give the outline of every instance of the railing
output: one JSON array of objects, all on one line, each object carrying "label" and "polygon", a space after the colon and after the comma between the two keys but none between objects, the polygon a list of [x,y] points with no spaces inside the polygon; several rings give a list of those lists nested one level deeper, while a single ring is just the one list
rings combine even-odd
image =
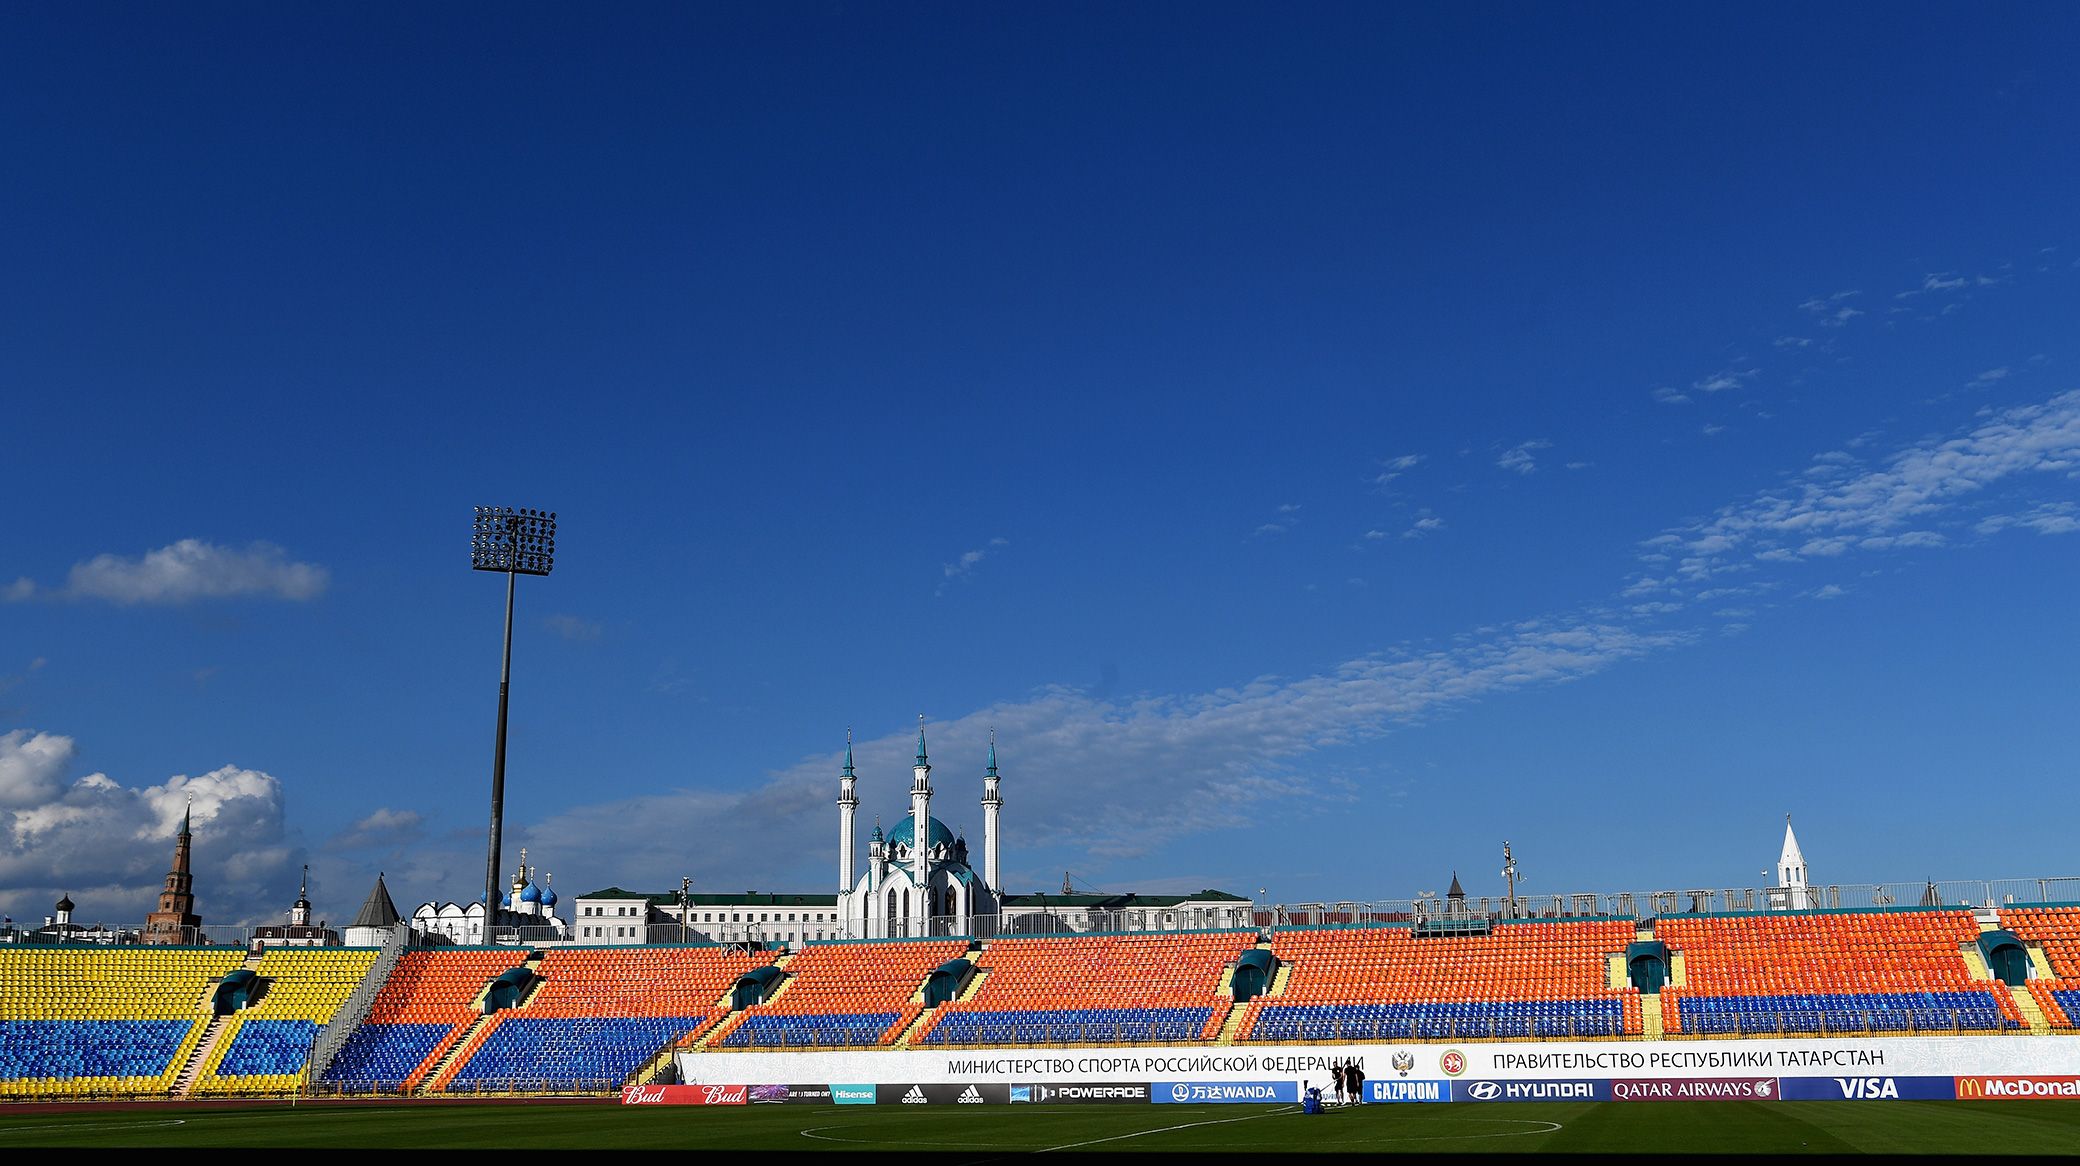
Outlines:
[{"label": "railing", "polygon": [[414,933],[409,927],[399,926],[394,928],[369,971],[324,1027],[316,1034],[305,1070],[306,1079],[314,1083],[321,1080],[326,1070],[354,1032],[370,1013],[374,1000],[409,946]]},{"label": "railing", "polygon": [[1959,1035],[1976,1033],[2029,1031],[2026,1023],[2002,1016],[1993,1010],[1967,1012],[1955,1009],[1921,1007],[1812,1011],[1693,1013],[1684,1008],[1680,1014],[1681,1031],[1664,1029],[1664,1038],[1673,1039],[1728,1035],[1771,1036]]}]

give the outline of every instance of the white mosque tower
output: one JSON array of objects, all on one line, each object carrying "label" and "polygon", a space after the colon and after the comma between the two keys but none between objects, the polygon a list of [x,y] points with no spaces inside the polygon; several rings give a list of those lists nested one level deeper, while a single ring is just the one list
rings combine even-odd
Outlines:
[{"label": "white mosque tower", "polygon": [[1786,814],[1786,831],[1777,871],[1778,898],[1787,909],[1804,910],[1813,908],[1807,865],[1792,828],[1791,815]]},{"label": "white mosque tower", "polygon": [[994,739],[994,728],[990,732],[990,742],[987,769],[984,781],[984,795],[981,802],[984,813],[984,883],[992,895],[1001,898],[1002,888],[1000,879],[999,812],[1003,803],[999,790],[1000,776],[998,772]]},{"label": "white mosque tower", "polygon": [[839,870],[839,889],[841,893],[851,890],[855,883],[855,868],[854,820],[859,800],[856,793],[856,776],[853,763],[851,731],[848,727],[845,761],[841,779],[841,792],[837,803],[840,809]]},{"label": "white mosque tower", "polygon": [[974,918],[998,914],[1000,897],[995,886],[998,845],[996,808],[1001,805],[993,739],[984,786],[986,876],[980,877],[969,865],[967,842],[931,815],[932,785],[922,716],[910,795],[910,813],[884,835],[878,821],[870,838],[864,871],[854,869],[854,824],[859,800],[849,735],[838,800],[841,892],[837,897],[840,917],[848,934],[872,938],[972,934]]}]

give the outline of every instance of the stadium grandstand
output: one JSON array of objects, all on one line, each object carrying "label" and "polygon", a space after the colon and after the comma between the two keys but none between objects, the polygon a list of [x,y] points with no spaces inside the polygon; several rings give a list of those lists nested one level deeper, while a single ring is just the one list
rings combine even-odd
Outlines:
[{"label": "stadium grandstand", "polygon": [[43,927],[0,934],[0,1099],[25,1100],[316,1096],[598,1095],[675,1080],[687,1058],[737,1053],[1141,1046],[1206,1048],[1490,1041],[1678,1041],[1972,1035],[2005,1042],[2080,1035],[2080,879],[1850,887],[1811,885],[1789,824],[1775,888],[1474,900],[1457,885],[1443,898],[1250,907],[1241,926],[1182,928],[1174,917],[1092,912],[1040,935],[969,916],[934,922],[923,936],[753,942],[589,943],[567,928],[567,942],[463,945],[397,917],[379,880],[345,945],[309,920],[301,888],[291,927],[257,930],[233,943],[207,943],[194,911],[184,837],[158,911],[159,931],[68,927],[69,895]]}]

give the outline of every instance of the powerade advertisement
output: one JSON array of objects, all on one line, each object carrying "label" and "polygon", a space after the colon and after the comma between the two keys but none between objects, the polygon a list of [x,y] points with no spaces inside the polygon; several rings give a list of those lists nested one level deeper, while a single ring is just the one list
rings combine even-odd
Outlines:
[{"label": "powerade advertisement", "polygon": [[1014,1103],[1052,1104],[1101,1103],[1150,1103],[1152,1087],[1147,1083],[1086,1083],[1062,1082],[1012,1084],[1009,1088],[1009,1102]]},{"label": "powerade advertisement", "polygon": [[1154,1082],[1151,1091],[1151,1100],[1158,1104],[1249,1103],[1275,1103],[1298,1104],[1300,1100],[1300,1084],[1296,1081],[1210,1082]]}]

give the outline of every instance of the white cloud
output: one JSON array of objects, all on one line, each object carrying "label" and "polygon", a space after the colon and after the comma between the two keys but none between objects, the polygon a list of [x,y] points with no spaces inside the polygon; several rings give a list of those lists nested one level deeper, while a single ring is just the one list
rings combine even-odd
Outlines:
[{"label": "white cloud", "polygon": [[[330,576],[325,567],[288,560],[282,548],[260,541],[241,549],[221,547],[191,537],[131,559],[105,554],[71,567],[66,587],[53,594],[72,599],[96,599],[121,605],[186,603],[197,600],[253,595],[296,601],[311,600],[323,592]],[[22,578],[9,588],[6,597],[18,601],[39,593],[32,581]]]},{"label": "white cloud", "polygon": [[954,562],[942,565],[942,580],[936,593],[943,594],[947,585],[969,577],[975,567],[985,559],[992,550],[1008,545],[1008,540],[1002,537],[992,537],[983,548],[966,551]]},{"label": "white cloud", "polygon": [[1653,392],[1652,396],[1655,401],[1666,404],[1681,404],[1690,402],[1690,397],[1672,388],[1666,387],[1658,387]]},{"label": "white cloud", "polygon": [[1778,338],[1773,342],[1774,346],[1781,349],[1802,349],[1810,347],[1816,342],[1809,338],[1785,335]]},{"label": "white cloud", "polygon": [[1258,526],[1252,532],[1252,537],[1261,537],[1285,533],[1288,528],[1284,524],[1272,523],[1266,523]]},{"label": "white cloud", "polygon": [[1990,386],[2008,377],[2012,371],[2007,365],[1983,371],[1972,378],[1966,387],[1973,389],[1982,389]]},{"label": "white cloud", "polygon": [[37,806],[55,797],[62,786],[62,775],[73,759],[75,748],[72,739],[45,733],[29,734],[28,730],[16,730],[0,736],[0,809]]},{"label": "white cloud", "polygon": [[1800,308],[1813,317],[1821,326],[1836,328],[1843,326],[1851,319],[1864,313],[1842,302],[1859,295],[1861,291],[1852,289],[1834,293],[1826,297],[1816,297],[1799,304]]},{"label": "white cloud", "polygon": [[1992,534],[2010,528],[2030,529],[2044,535],[2072,533],[2080,530],[2080,520],[2074,517],[2074,504],[2067,502],[2041,504],[2022,514],[1996,515],[1981,520],[1974,528],[1980,534]]},{"label": "white cloud", "polygon": [[1522,475],[1528,475],[1536,472],[1537,466],[1532,455],[1534,451],[1550,448],[1552,444],[1548,439],[1533,439],[1521,443],[1505,452],[1499,457],[1496,463],[1499,467],[1510,470]]},{"label": "white cloud", "polygon": [[1759,375],[1759,370],[1753,369],[1740,370],[1728,368],[1694,382],[1692,388],[1697,391],[1712,394],[1739,388],[1746,381]]},{"label": "white cloud", "polygon": [[228,765],[198,776],[178,775],[156,785],[129,788],[98,772],[67,783],[62,777],[77,752],[72,739],[52,734],[17,731],[0,737],[0,788],[6,791],[0,814],[0,905],[17,917],[36,917],[60,894],[72,892],[94,919],[141,925],[173,856],[173,837],[191,804],[196,841],[192,857],[199,911],[208,922],[235,927],[278,917],[285,882],[293,889],[291,852],[284,842],[281,783],[269,774]]},{"label": "white cloud", "polygon": [[1372,479],[1373,484],[1384,487],[1425,460],[1425,456],[1418,454],[1407,454],[1382,461],[1383,470]]},{"label": "white cloud", "polygon": [[1823,586],[1810,593],[1812,598],[1823,600],[1837,598],[1847,593],[1845,589],[1838,585],[1830,583]]},{"label": "white cloud", "polygon": [[1443,519],[1433,516],[1420,517],[1408,530],[1403,532],[1402,538],[1418,538],[1443,528],[1445,524]]},{"label": "white cloud", "polygon": [[[995,728],[1007,799],[1017,805],[1019,848],[1063,847],[1099,862],[1145,854],[1176,838],[1215,829],[1242,827],[1267,811],[1294,805],[1293,763],[1322,748],[1374,738],[1495,693],[1574,680],[1688,640],[1681,632],[1650,633],[1587,620],[1530,622],[1486,641],[1438,651],[1364,656],[1316,676],[1291,681],[1270,677],[1195,695],[1108,700],[1057,687],[928,727],[933,762],[956,773],[979,768],[989,729]],[[739,888],[803,884],[827,876],[835,861],[826,844],[836,831],[829,806],[840,758],[834,751],[775,773],[758,785],[716,774],[731,790],[682,790],[574,808],[526,829],[522,837],[583,849],[556,862],[589,870],[592,882],[644,887],[683,867],[697,882]],[[907,727],[854,745],[866,811],[902,816],[917,730]],[[934,811],[957,829],[972,809],[960,786],[934,781],[953,808]],[[706,839],[689,852],[686,837]],[[777,840],[814,840],[807,847]]]},{"label": "white cloud", "polygon": [[1789,486],[1723,508],[1710,519],[1675,530],[1685,555],[1681,573],[1692,580],[1711,577],[1755,560],[1778,561],[1797,556],[1838,554],[1860,539],[1890,535],[1897,546],[1929,545],[1943,533],[1937,528],[1966,499],[1976,497],[2003,480],[2025,474],[2055,474],[2069,479],[2080,464],[2080,393],[2066,393],[2043,403],[1983,413],[1981,422],[1959,436],[1928,440],[1897,452],[1878,468],[1861,470],[1852,459],[1821,461]]},{"label": "white cloud", "polygon": [[563,639],[575,642],[593,642],[600,638],[603,628],[599,622],[568,614],[555,614],[544,618],[543,623],[546,628]]}]

